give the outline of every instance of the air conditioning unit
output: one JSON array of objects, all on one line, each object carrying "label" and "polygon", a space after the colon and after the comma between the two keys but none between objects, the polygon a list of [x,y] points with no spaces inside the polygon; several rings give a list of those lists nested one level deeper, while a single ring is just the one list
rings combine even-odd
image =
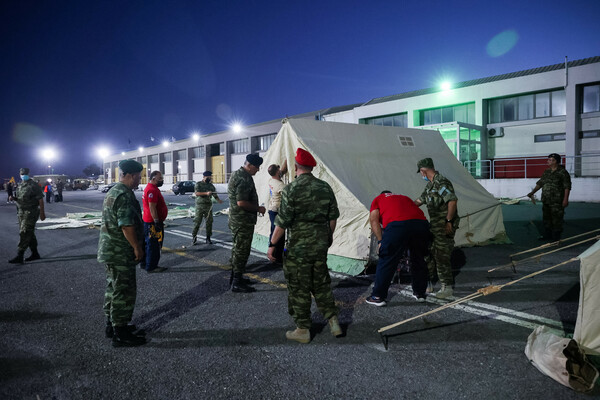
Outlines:
[{"label": "air conditioning unit", "polygon": [[494,128],[488,129],[488,133],[489,137],[503,137],[504,135],[503,128],[501,127],[497,127],[499,128]]}]

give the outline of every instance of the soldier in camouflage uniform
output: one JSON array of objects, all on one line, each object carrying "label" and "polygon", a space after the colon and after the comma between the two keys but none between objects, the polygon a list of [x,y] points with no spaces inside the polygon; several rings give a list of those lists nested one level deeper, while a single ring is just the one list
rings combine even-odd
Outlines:
[{"label": "soldier in camouflage uniform", "polygon": [[244,165],[232,174],[228,184],[228,195],[230,203],[229,220],[229,227],[232,232],[233,240],[232,255],[230,261],[232,269],[231,288],[232,292],[252,292],[257,290],[248,285],[248,281],[243,276],[250,253],[254,227],[257,221],[257,213],[263,214],[267,211],[264,206],[259,206],[255,185],[252,177],[258,172],[263,161],[261,157],[256,154],[248,154]]},{"label": "soldier in camouflage uniform", "polygon": [[195,204],[195,216],[194,223],[195,223],[192,234],[193,238],[193,246],[197,241],[197,234],[202,222],[203,217],[206,219],[205,228],[206,226],[206,243],[211,245],[212,227],[213,220],[212,209],[212,198],[216,199],[220,204],[223,201],[217,195],[215,186],[211,183],[212,179],[212,171],[205,171],[203,174],[203,180],[196,183],[195,188],[195,193],[196,197]]},{"label": "soldier in camouflage uniform", "polygon": [[112,337],[113,347],[143,345],[147,341],[132,325],[128,325],[132,318],[136,297],[136,266],[144,257],[144,237],[142,215],[142,211],[133,191],[139,184],[143,165],[133,160],[125,160],[120,162],[119,166],[121,173],[120,181],[108,191],[103,203],[102,220],[98,249],[98,262],[106,264],[107,282],[104,306],[104,312],[107,317],[106,337]]},{"label": "soldier in camouflage uniform", "polygon": [[280,209],[275,221],[275,227],[267,255],[271,261],[275,261],[275,244],[288,229],[287,251],[285,255],[283,268],[288,288],[288,311],[295,321],[297,328],[293,331],[286,332],[286,339],[309,344],[310,340],[312,294],[320,311],[329,322],[331,333],[336,337],[342,335],[337,316],[338,310],[335,304],[331,286],[331,280],[327,265],[327,253],[331,244],[339,212],[335,196],[329,184],[314,177],[311,172],[317,162],[308,151],[298,148],[295,159],[296,179],[282,190]]},{"label": "soldier in camouflage uniform", "polygon": [[432,280],[436,273],[441,283],[441,289],[434,295],[439,298],[446,298],[452,296],[454,280],[450,261],[454,245],[454,235],[459,226],[460,219],[458,215],[457,204],[457,197],[451,182],[435,170],[433,161],[430,157],[417,162],[418,169],[417,173],[421,173],[423,179],[428,182],[422,194],[414,201],[417,206],[426,204],[430,219],[430,227],[433,237],[433,241],[427,261],[430,281],[427,292],[433,292]]},{"label": "soldier in camouflage uniform", "polygon": [[551,239],[555,241],[559,240],[563,228],[564,210],[569,205],[569,198],[571,187],[571,180],[569,174],[561,163],[561,156],[555,153],[551,153],[548,157],[547,163],[549,167],[545,170],[540,179],[536,183],[536,187],[527,195],[531,198],[542,187],[543,219],[544,233],[539,239],[546,240]]},{"label": "soldier in camouflage uniform", "polygon": [[[43,193],[41,187],[29,177],[29,168],[21,168],[20,171],[22,182],[17,188],[13,196],[9,200],[16,200],[18,213],[20,240],[18,246],[18,252],[17,256],[10,260],[9,263],[18,264],[23,264],[24,261],[33,261],[41,258],[37,249],[38,243],[35,234],[35,226],[38,219],[45,220],[45,215],[43,197]],[[24,260],[24,254],[28,247],[31,249],[32,255]]]}]

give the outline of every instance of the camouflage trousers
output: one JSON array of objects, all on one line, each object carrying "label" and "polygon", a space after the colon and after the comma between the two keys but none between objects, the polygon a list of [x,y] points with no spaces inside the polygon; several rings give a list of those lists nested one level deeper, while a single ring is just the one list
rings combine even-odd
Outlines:
[{"label": "camouflage trousers", "polygon": [[254,225],[244,225],[230,226],[232,233],[233,242],[232,253],[230,260],[233,274],[244,274],[246,266],[250,253],[254,230]]},{"label": "camouflage trousers", "polygon": [[192,236],[196,236],[200,228],[203,219],[204,217],[206,221],[205,225],[206,233],[207,238],[212,236],[212,226],[213,222],[212,207],[212,203],[208,204],[195,205],[195,210],[194,227],[192,232]]},{"label": "camouflage trousers", "polygon": [[433,241],[430,248],[430,253],[426,258],[430,281],[437,275],[441,283],[452,285],[454,281],[451,264],[451,256],[454,246],[454,236],[449,237],[443,232],[438,232],[432,231],[433,237]]},{"label": "camouflage trousers", "polygon": [[545,229],[550,231],[557,232],[562,232],[563,228],[564,213],[564,209],[561,203],[543,203],[542,207],[543,219],[543,224]]},{"label": "camouflage trousers", "polygon": [[328,319],[338,314],[338,309],[335,303],[331,287],[331,280],[327,266],[326,259],[326,253],[322,256],[313,258],[307,257],[297,257],[289,254],[284,257],[283,269],[288,288],[288,311],[294,320],[298,328],[305,329],[310,329],[312,321],[311,318],[311,307],[312,301],[311,294],[314,295],[315,301],[318,308],[325,318]]},{"label": "camouflage trousers", "polygon": [[26,249],[31,247],[32,251],[37,248],[38,244],[37,239],[35,235],[35,226],[40,214],[40,211],[37,207],[36,209],[18,212],[19,230],[20,240],[18,246],[18,252],[25,252]]},{"label": "camouflage trousers", "polygon": [[106,264],[107,283],[104,302],[104,313],[114,326],[125,326],[131,321],[136,299],[136,266],[132,265],[124,266],[112,264]]}]

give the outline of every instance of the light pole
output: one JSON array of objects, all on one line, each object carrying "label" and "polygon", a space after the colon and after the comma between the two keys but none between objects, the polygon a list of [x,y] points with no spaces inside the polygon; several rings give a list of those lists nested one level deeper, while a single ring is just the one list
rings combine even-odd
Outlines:
[{"label": "light pole", "polygon": [[106,179],[104,164],[104,160],[110,153],[109,149],[108,148],[103,146],[97,149],[97,153],[101,160],[101,168],[103,172],[103,180],[105,184],[107,179],[107,177]]}]

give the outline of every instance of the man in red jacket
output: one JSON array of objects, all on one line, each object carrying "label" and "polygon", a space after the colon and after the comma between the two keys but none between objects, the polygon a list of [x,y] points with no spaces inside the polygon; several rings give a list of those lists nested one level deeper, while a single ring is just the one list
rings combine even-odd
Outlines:
[{"label": "man in red jacket", "polygon": [[424,258],[431,240],[429,225],[424,214],[409,197],[397,194],[393,194],[389,191],[384,191],[373,200],[370,211],[370,222],[372,230],[379,243],[379,259],[376,270],[375,284],[371,295],[366,299],[366,303],[378,306],[386,306],[386,300],[390,284],[399,262],[405,251],[409,249],[411,264],[412,286],[414,298],[420,302],[425,302],[428,272]]},{"label": "man in red jacket", "polygon": [[169,212],[161,192],[159,188],[163,185],[163,179],[161,171],[153,171],[150,176],[150,181],[144,190],[142,199],[143,205],[143,212],[144,232],[146,248],[145,251],[146,257],[140,264],[140,268],[144,269],[149,273],[163,272],[168,268],[158,267],[164,236],[164,222]]}]

